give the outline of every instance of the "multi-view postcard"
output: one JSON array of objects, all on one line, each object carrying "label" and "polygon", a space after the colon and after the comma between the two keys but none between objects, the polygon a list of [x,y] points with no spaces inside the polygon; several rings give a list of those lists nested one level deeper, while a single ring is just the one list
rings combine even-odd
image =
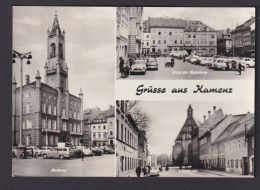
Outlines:
[{"label": "multi-view postcard", "polygon": [[13,6],[13,42],[12,119],[12,177],[135,177],[145,178],[156,177],[211,177],[245,178],[254,177],[255,129],[255,8],[251,7],[216,8],[211,7],[89,7]]}]

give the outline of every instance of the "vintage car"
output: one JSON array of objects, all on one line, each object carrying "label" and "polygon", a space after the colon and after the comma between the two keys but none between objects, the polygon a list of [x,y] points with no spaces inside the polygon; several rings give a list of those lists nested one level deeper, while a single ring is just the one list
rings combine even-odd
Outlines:
[{"label": "vintage car", "polygon": [[159,175],[160,172],[158,167],[152,167],[150,171],[150,174],[148,175],[153,176],[159,176],[160,174]]},{"label": "vintage car", "polygon": [[[42,155],[42,150],[39,148],[35,146],[28,146],[27,145],[26,150],[30,156],[40,156]],[[33,155],[32,154],[33,152]]]},{"label": "vintage car", "polygon": [[146,66],[145,61],[141,60],[135,60],[133,64],[130,69],[129,73],[131,74],[136,73],[141,73],[146,74]]},{"label": "vintage car", "polygon": [[90,148],[83,148],[84,157],[85,156],[93,156],[94,154]]},{"label": "vintage car", "polygon": [[198,56],[194,56],[190,59],[190,63],[195,64],[199,64],[200,62],[200,58]]},{"label": "vintage car", "polygon": [[91,150],[94,154],[96,156],[101,156],[103,151],[104,150],[102,150],[98,147],[92,147]]},{"label": "vintage car", "polygon": [[158,66],[157,59],[155,58],[149,58],[147,59],[146,68],[149,69],[154,69],[158,70]]},{"label": "vintage car", "polygon": [[214,69],[218,69],[227,70],[229,68],[232,68],[230,67],[229,67],[229,63],[227,62],[226,61],[224,58],[218,58],[220,59],[216,59],[213,66]]},{"label": "vintage car", "polygon": [[108,146],[104,146],[103,151],[105,152],[103,153],[110,154],[114,154],[115,152],[115,150]]},{"label": "vintage car", "polygon": [[241,58],[240,61],[241,64],[246,65],[246,67],[255,67],[255,60],[250,58]]},{"label": "vintage car", "polygon": [[59,147],[55,147],[49,150],[43,150],[42,153],[44,159],[51,158],[62,159],[67,158],[69,159],[75,157],[75,154],[73,150],[69,147],[57,148]]}]

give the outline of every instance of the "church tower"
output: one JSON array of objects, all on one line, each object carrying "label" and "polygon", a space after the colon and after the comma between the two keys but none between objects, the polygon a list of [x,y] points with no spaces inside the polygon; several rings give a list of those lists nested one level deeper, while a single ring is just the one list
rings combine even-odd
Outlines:
[{"label": "church tower", "polygon": [[45,66],[46,78],[45,80],[46,84],[54,88],[60,88],[62,92],[68,90],[68,69],[65,58],[65,31],[61,32],[60,26],[58,21],[57,14],[55,14],[55,16],[52,27],[51,31],[50,32],[48,28],[47,35],[47,62]]},{"label": "church tower", "polygon": [[58,19],[56,12],[55,15],[51,31],[47,30],[47,61],[45,67],[45,83],[50,86],[54,88],[58,91],[57,106],[57,126],[61,129],[68,125],[69,111],[69,101],[68,78],[68,68],[66,63],[65,54],[65,31],[61,31]]},{"label": "church tower", "polygon": [[190,104],[187,110],[187,117],[188,119],[192,119],[193,117],[193,110]]}]

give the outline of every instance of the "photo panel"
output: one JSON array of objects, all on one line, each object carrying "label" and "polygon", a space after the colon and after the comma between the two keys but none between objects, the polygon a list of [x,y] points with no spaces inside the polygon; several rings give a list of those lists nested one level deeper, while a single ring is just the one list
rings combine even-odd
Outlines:
[{"label": "photo panel", "polygon": [[113,50],[115,46],[115,7],[81,7],[13,6],[13,60],[12,107],[12,176],[17,177],[21,176],[40,177],[116,177],[115,137],[114,72],[115,54]]}]

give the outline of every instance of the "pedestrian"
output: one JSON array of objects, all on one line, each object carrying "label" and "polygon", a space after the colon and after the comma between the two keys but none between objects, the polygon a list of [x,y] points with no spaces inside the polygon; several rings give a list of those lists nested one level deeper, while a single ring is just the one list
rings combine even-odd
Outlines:
[{"label": "pedestrian", "polygon": [[120,71],[121,75],[124,69],[124,60],[121,56],[120,58],[119,67]]},{"label": "pedestrian", "polygon": [[241,74],[242,66],[240,62],[239,61],[238,70],[240,76]]},{"label": "pedestrian", "polygon": [[34,152],[32,148],[31,151],[31,156],[34,157]]},{"label": "pedestrian", "polygon": [[141,167],[139,165],[136,169],[137,178],[138,177],[140,177],[141,171]]},{"label": "pedestrian", "polygon": [[134,61],[132,57],[132,55],[129,59],[130,68],[133,64],[133,60]]},{"label": "pedestrian", "polygon": [[145,167],[142,168],[143,174],[144,177],[146,175],[146,171]]},{"label": "pedestrian", "polygon": [[151,168],[149,164],[148,166],[148,172],[150,175],[150,173]]}]

